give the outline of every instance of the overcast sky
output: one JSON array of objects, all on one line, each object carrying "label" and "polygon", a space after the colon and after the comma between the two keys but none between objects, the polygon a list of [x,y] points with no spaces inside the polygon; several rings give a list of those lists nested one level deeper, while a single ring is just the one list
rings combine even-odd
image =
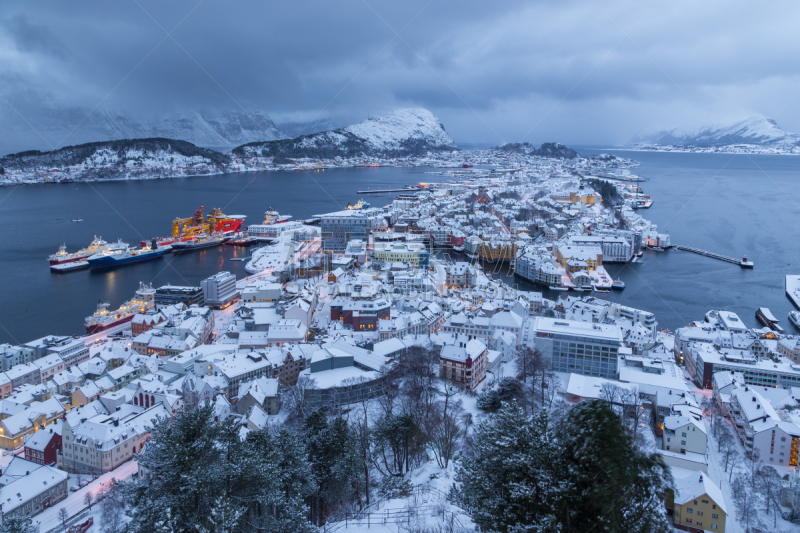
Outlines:
[{"label": "overcast sky", "polygon": [[258,109],[269,113],[276,123],[326,118],[350,122],[403,107],[426,107],[436,114],[456,141],[485,143],[558,141],[575,145],[622,144],[641,131],[724,121],[758,113],[775,118],[784,129],[800,133],[800,31],[800,2],[664,1],[519,2],[456,0],[219,1],[54,1],[4,2],[0,35],[0,96],[11,102],[25,97],[90,108],[100,107],[149,118],[193,109]]}]

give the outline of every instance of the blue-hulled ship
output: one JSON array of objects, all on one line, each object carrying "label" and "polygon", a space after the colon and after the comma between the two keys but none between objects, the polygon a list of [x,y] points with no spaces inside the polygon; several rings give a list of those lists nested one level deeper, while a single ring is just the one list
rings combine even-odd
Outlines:
[{"label": "blue-hulled ship", "polygon": [[115,250],[99,253],[91,256],[86,260],[89,264],[89,269],[113,268],[138,262],[161,258],[164,254],[166,250],[163,248],[150,248],[132,249],[128,248],[121,250]]}]

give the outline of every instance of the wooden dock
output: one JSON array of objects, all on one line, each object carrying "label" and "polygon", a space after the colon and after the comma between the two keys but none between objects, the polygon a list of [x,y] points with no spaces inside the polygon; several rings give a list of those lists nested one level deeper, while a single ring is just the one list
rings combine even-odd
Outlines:
[{"label": "wooden dock", "polygon": [[739,259],[700,249],[676,244],[670,247],[679,250],[686,251],[707,257],[735,264],[743,268],[753,268],[754,264],[750,261],[746,261],[746,259]]}]

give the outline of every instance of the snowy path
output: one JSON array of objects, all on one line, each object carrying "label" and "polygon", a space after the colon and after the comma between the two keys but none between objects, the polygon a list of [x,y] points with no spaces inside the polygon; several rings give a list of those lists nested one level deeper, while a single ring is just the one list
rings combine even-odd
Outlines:
[{"label": "snowy path", "polygon": [[39,524],[41,533],[47,533],[54,529],[60,531],[62,525],[58,518],[59,509],[66,508],[71,519],[77,515],[82,515],[79,521],[83,522],[90,516],[94,516],[94,525],[89,531],[100,531],[100,518],[99,507],[93,503],[91,512],[82,513],[86,508],[84,499],[87,492],[91,492],[95,499],[112,479],[127,480],[138,470],[138,464],[132,460],[125,463],[112,472],[106,473],[82,488],[70,494],[67,499],[59,502],[54,506],[33,517],[33,524]]}]

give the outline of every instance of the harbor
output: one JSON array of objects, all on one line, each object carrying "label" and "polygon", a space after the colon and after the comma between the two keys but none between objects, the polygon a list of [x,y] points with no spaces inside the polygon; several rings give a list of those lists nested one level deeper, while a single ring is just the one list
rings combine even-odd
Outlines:
[{"label": "harbor", "polygon": [[[225,245],[133,264],[118,269],[75,271],[57,275],[44,266],[44,260],[65,242],[69,251],[84,247],[101,233],[109,243],[120,239],[131,244],[169,234],[171,219],[213,202],[225,212],[246,214],[249,224],[261,222],[265,210],[271,205],[307,224],[318,222],[313,215],[344,207],[360,198],[357,191],[376,188],[395,189],[409,183],[451,180],[452,176],[437,177],[429,173],[430,167],[383,167],[379,168],[327,170],[324,183],[302,172],[245,173],[183,179],[107,182],[69,187],[38,185],[18,188],[0,209],[0,223],[13,228],[0,245],[4,259],[0,264],[10,303],[0,315],[0,342],[8,342],[54,333],[81,334],[82,326],[72,318],[91,315],[99,298],[118,307],[136,291],[140,280],[159,286],[166,283],[193,285],[222,269],[242,278],[250,275],[244,268],[248,261],[230,261],[251,256],[252,248]],[[646,216],[664,227],[675,242],[690,242],[700,250],[725,249],[730,257],[741,253],[758,259],[759,269],[716,269],[703,255],[647,252],[644,263],[605,264],[610,277],[624,280],[626,289],[601,295],[605,299],[651,310],[663,316],[664,326],[672,328],[684,326],[692,315],[701,315],[712,307],[732,309],[742,316],[751,316],[756,308],[765,306],[784,319],[793,307],[783,290],[787,262],[779,242],[763,239],[763,234],[744,220],[755,210],[765,208],[745,200],[753,184],[753,164],[735,159],[694,201],[701,202],[708,213],[672,218],[687,200],[672,194],[677,187],[692,196],[710,167],[716,170],[728,161],[720,154],[624,153],[643,162],[637,172],[648,177],[647,192],[657,200]],[[800,169],[800,159],[752,156],[782,184],[788,185]],[[548,299],[564,294],[512,277],[507,280],[521,290],[542,291]],[[778,211],[770,215],[775,224],[793,227],[793,213]],[[306,195],[297,191],[321,187],[330,194]],[[85,220],[79,225],[68,221],[76,214]],[[730,290],[738,295],[733,305],[727,296]],[[777,291],[762,291],[762,287],[778,285]],[[731,236],[723,244],[718,235]],[[109,202],[97,202],[98,193]],[[729,289],[720,292],[720,283]]]}]

